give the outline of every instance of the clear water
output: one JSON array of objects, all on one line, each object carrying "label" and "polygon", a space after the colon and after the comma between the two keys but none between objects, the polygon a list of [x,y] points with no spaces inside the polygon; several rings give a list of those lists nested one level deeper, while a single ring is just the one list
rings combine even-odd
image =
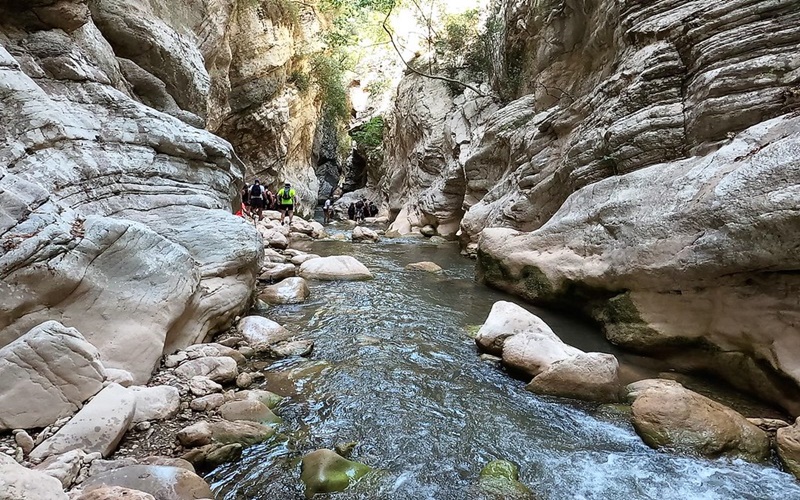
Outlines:
[{"label": "clear water", "polygon": [[[474,283],[473,263],[460,257],[454,245],[434,246],[414,241],[395,240],[375,245],[352,245],[348,243],[316,243],[307,249],[325,255],[352,254],[368,265],[377,277],[372,282],[311,283],[312,297],[305,305],[273,307],[266,315],[316,343],[311,360],[285,360],[266,366],[266,388],[290,396],[276,410],[285,420],[278,438],[246,450],[241,461],[220,467],[208,477],[220,499],[304,499],[299,467],[300,456],[312,450],[351,441],[358,443],[351,457],[380,470],[346,491],[324,497],[336,499],[477,499],[473,485],[482,467],[495,458],[519,463],[522,480],[542,499],[800,499],[800,487],[793,477],[772,466],[727,459],[713,460],[652,450],[641,442],[624,415],[601,411],[594,405],[534,395],[493,365],[480,360],[466,327],[483,323],[494,301],[515,299]],[[614,351],[592,327],[576,320],[526,306],[541,316],[567,342],[586,350]],[[440,275],[404,271],[405,264],[425,260],[435,261],[446,270]]]}]

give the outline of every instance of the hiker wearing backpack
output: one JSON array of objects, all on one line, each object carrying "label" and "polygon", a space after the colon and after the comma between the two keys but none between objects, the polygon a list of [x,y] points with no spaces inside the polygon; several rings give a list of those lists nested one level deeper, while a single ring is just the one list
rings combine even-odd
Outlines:
[{"label": "hiker wearing backpack", "polygon": [[243,216],[250,217],[249,185],[245,184],[240,192],[241,202],[242,200],[240,212]]},{"label": "hiker wearing backpack", "polygon": [[294,189],[292,189],[290,183],[287,182],[282,189],[279,190],[277,194],[279,208],[281,212],[281,225],[284,225],[284,219],[287,213],[289,217],[288,224],[291,225],[293,216],[293,209],[296,202],[296,193]]},{"label": "hiker wearing backpack", "polygon": [[263,218],[263,210],[265,206],[265,189],[260,185],[260,181],[256,179],[253,184],[249,189],[249,198],[252,217],[258,216],[260,222]]}]

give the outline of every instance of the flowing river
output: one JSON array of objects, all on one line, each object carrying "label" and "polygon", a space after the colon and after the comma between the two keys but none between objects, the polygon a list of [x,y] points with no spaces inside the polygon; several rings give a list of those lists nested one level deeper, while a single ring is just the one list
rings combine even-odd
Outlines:
[{"label": "flowing river", "polygon": [[[459,256],[455,245],[436,246],[415,240],[391,240],[375,245],[321,242],[306,249],[322,255],[353,254],[375,273],[373,282],[311,282],[312,297],[304,305],[272,307],[264,314],[316,343],[312,358],[284,360],[266,365],[267,389],[288,396],[275,411],[286,420],[273,440],[246,450],[241,461],[220,467],[208,477],[220,500],[304,499],[299,463],[303,454],[318,448],[333,448],[337,443],[357,442],[352,458],[379,470],[344,492],[322,498],[351,499],[475,499],[473,486],[481,469],[492,459],[505,459],[520,465],[521,480],[542,499],[800,499],[800,487],[793,477],[768,464],[753,464],[738,460],[708,459],[653,450],[643,444],[624,415],[602,406],[534,395],[491,363],[481,361],[468,332],[484,322],[494,301],[515,299],[474,283],[474,263]],[[589,324],[527,306],[542,317],[564,341],[585,350],[615,352]],[[403,270],[406,263],[433,260],[446,270],[440,275]]]}]

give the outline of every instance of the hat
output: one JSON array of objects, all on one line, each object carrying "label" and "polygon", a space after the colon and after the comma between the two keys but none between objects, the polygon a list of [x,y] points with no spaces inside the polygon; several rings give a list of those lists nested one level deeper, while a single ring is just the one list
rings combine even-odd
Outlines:
[{"label": "hat", "polygon": [[254,182],[255,184],[259,184],[261,182],[257,179],[255,179]]},{"label": "hat", "polygon": [[288,183],[287,181],[285,184],[286,187],[289,187],[290,185],[289,181]]}]

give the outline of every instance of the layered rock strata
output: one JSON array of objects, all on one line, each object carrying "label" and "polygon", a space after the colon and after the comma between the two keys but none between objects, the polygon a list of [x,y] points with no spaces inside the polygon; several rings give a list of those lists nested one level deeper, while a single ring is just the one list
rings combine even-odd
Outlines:
[{"label": "layered rock strata", "polygon": [[[399,90],[387,152],[386,195],[397,217],[393,228],[411,231],[428,223],[445,227],[441,234],[452,234],[449,221],[459,220],[463,244],[480,244],[480,274],[486,282],[536,301],[578,307],[602,324],[612,342],[640,351],[670,357],[679,369],[712,371],[736,385],[800,414],[800,383],[797,281],[800,180],[796,111],[800,105],[800,10],[792,0],[711,2],[637,1],[562,2],[525,0],[500,2],[500,32],[491,85],[499,99],[511,102],[489,106],[468,93],[445,102],[441,92],[426,100],[410,89],[438,85],[409,76]],[[429,217],[422,186],[447,185],[454,188],[441,190],[448,217]],[[468,116],[475,107],[488,111],[466,129],[465,142],[440,117]],[[430,129],[443,130],[444,137],[432,142]],[[460,148],[440,147],[438,143],[468,145]],[[405,135],[404,124],[420,132]]]},{"label": "layered rock strata", "polygon": [[[31,9],[15,3],[0,5],[0,91],[4,97],[0,115],[0,311],[0,345],[6,345],[46,320],[54,319],[79,331],[100,353],[104,366],[130,371],[137,383],[145,382],[162,353],[204,340],[209,334],[228,325],[249,302],[263,247],[254,229],[229,213],[244,167],[226,141],[192,125],[214,116],[220,96],[213,97],[209,58],[201,52],[196,34],[177,25],[176,18],[189,23],[189,8],[168,9],[155,3],[99,1],[39,2]],[[136,54],[130,46],[143,48]]]}]

